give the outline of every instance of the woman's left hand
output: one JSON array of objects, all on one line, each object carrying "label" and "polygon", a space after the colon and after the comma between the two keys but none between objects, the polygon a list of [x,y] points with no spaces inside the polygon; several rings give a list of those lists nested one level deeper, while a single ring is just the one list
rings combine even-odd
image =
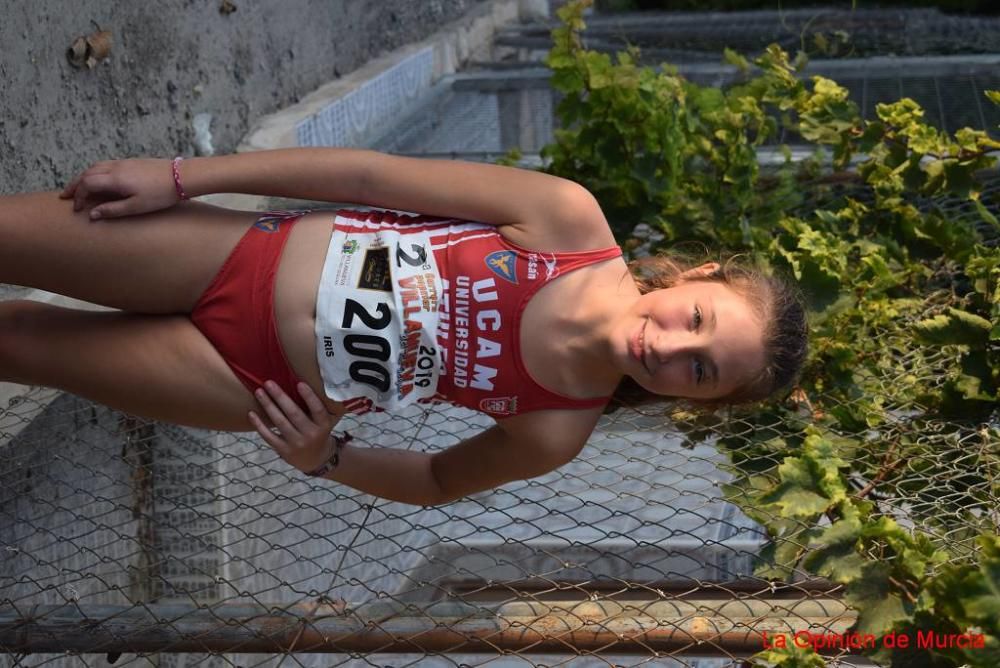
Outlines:
[{"label": "woman's left hand", "polygon": [[122,159],[96,162],[72,180],[58,196],[62,199],[74,199],[73,210],[77,211],[90,207],[90,219],[108,219],[153,212],[168,208],[180,201],[174,182],[172,161],[167,159]]},{"label": "woman's left hand", "polygon": [[312,471],[326,462],[333,454],[333,441],[329,436],[338,419],[329,413],[320,399],[306,383],[297,383],[297,389],[310,410],[310,415],[306,415],[296,403],[273,381],[266,381],[264,389],[259,389],[255,394],[258,401],[264,408],[268,417],[277,429],[278,434],[268,428],[256,413],[250,411],[249,416],[252,424],[270,446],[288,463],[302,472]]}]

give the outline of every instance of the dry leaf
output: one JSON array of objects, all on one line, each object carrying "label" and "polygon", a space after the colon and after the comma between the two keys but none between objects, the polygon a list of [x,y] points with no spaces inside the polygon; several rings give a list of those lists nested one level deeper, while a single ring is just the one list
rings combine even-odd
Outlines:
[{"label": "dry leaf", "polygon": [[85,65],[89,68],[93,68],[98,62],[108,57],[112,46],[112,32],[100,30],[85,37],[78,37],[67,51],[67,58],[73,66],[78,68]]},{"label": "dry leaf", "polygon": [[78,68],[83,66],[86,60],[87,44],[84,37],[78,37],[67,51],[67,58],[73,66]]}]

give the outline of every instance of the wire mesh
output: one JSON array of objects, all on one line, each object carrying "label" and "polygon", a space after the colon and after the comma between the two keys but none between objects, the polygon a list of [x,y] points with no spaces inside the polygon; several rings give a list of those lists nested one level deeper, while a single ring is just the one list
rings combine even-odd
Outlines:
[{"label": "wire mesh", "polygon": [[[734,506],[720,500],[721,454],[710,442],[693,445],[663,429],[662,421],[638,415],[607,417],[578,461],[540,478],[513,484],[442,507],[420,508],[374,499],[342,487],[305,480],[261,444],[229,434],[205,432],[139,420],[63,394],[5,447],[2,514],[3,571],[0,646],[14,652],[32,652],[28,665],[72,661],[50,651],[77,650],[88,664],[98,658],[87,652],[225,650],[232,665],[257,665],[263,660],[240,652],[290,650],[298,618],[315,602],[339,625],[318,626],[300,639],[294,651],[338,651],[349,666],[348,649],[368,653],[414,647],[459,653],[621,652],[620,665],[636,665],[660,652],[733,655],[751,646],[761,631],[808,629],[814,620],[844,631],[853,617],[822,583],[806,579],[780,588],[752,576],[752,560],[766,537]],[[375,445],[437,450],[483,428],[481,416],[456,409],[390,417],[368,416],[347,429]],[[270,632],[281,637],[276,645],[262,641]],[[22,406],[33,403],[34,389],[24,396]],[[689,658],[685,665],[714,665]],[[201,660],[184,654],[185,664]]]},{"label": "wire mesh", "polygon": [[[730,48],[749,55],[758,53],[774,42],[790,53],[802,50],[812,57],[862,58],[875,55],[912,56],[970,54],[994,54],[1000,52],[1000,17],[945,14],[936,9],[869,7],[850,5],[789,9],[730,12],[648,12],[596,14],[587,18],[583,39],[584,49],[609,53],[625,50],[628,45],[639,46],[647,56],[646,64],[698,62],[718,62],[723,49]],[[512,26],[501,34],[497,44],[527,49],[547,49],[552,28],[558,26],[558,19]]]}]

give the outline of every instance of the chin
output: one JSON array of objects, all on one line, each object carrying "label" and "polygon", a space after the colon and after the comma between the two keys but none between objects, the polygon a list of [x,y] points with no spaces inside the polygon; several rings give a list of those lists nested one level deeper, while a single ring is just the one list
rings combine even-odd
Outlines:
[{"label": "chin", "polygon": [[664,396],[659,392],[650,387],[644,382],[633,376],[629,376],[634,383],[644,390],[654,395],[659,396]]}]

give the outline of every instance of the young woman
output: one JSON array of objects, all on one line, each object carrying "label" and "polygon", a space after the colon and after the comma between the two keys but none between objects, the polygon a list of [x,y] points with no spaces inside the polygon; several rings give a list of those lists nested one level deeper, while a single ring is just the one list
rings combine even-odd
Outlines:
[{"label": "young woman", "polygon": [[[0,302],[0,380],[60,388],[134,415],[191,426],[232,431],[257,430],[285,461],[306,474],[321,476],[387,499],[418,505],[440,504],[517,479],[539,477],[576,457],[613,396],[637,403],[666,396],[713,404],[760,399],[790,383],[805,355],[805,312],[786,285],[752,272],[711,262],[687,269],[667,260],[650,259],[632,268],[653,273],[633,281],[599,206],[587,190],[571,181],[534,171],[470,162],[406,158],[365,150],[306,147],[185,160],[133,159],[95,163],[62,191],[0,197],[0,283],[30,286],[120,310],[107,312],[81,311],[21,300]],[[497,425],[441,453],[350,446],[330,432],[342,414],[444,400],[494,416]],[[219,191],[361,204],[422,213],[408,216],[385,211],[243,212],[185,200]]]}]

